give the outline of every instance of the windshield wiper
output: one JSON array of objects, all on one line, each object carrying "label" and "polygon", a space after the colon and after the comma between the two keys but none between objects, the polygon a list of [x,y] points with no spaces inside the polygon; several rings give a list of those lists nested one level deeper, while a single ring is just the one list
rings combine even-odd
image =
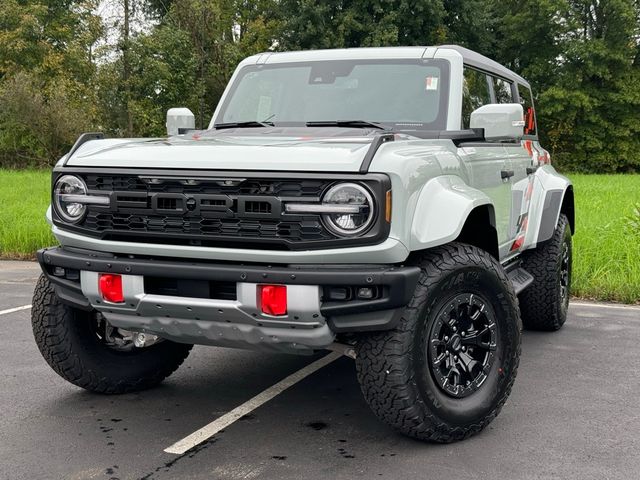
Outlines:
[{"label": "windshield wiper", "polygon": [[336,121],[312,121],[306,122],[306,127],[336,127],[359,128],[374,128],[384,130],[390,130],[389,127],[383,125],[379,123],[362,120],[338,120]]},{"label": "windshield wiper", "polygon": [[263,122],[255,121],[244,121],[242,122],[234,122],[222,123],[214,124],[214,128],[217,129],[242,128],[274,127],[274,123],[269,121],[261,121]]}]

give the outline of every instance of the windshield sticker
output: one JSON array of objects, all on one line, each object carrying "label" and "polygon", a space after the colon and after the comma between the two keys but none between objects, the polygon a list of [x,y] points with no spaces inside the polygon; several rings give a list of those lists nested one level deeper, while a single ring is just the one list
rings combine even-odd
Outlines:
[{"label": "windshield sticker", "polygon": [[437,77],[429,76],[425,78],[426,91],[437,91],[438,87],[438,82],[439,78]]},{"label": "windshield sticker", "polygon": [[269,96],[262,96],[262,94],[259,98],[258,106],[256,114],[256,121],[262,121],[270,116],[271,112],[272,98]]}]

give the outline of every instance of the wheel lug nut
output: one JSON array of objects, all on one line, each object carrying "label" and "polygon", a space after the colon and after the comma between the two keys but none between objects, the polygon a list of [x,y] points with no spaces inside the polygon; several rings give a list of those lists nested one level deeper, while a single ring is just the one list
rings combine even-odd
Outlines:
[{"label": "wheel lug nut", "polygon": [[455,362],[456,361],[458,360],[458,356],[456,354],[454,357]]},{"label": "wheel lug nut", "polygon": [[464,352],[466,351],[466,347],[464,346],[460,349]]},{"label": "wheel lug nut", "polygon": [[462,331],[460,335],[463,337],[465,337],[466,334],[463,330],[463,333]]},{"label": "wheel lug nut", "polygon": [[452,329],[455,333],[457,331],[457,327],[454,326]]},{"label": "wheel lug nut", "polygon": [[446,335],[444,338],[444,341],[448,341],[449,339],[448,335],[447,337]]}]

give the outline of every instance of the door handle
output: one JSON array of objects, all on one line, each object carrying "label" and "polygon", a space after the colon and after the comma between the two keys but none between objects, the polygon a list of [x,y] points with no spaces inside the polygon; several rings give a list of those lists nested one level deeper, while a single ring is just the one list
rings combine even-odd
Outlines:
[{"label": "door handle", "polygon": [[531,166],[526,168],[526,174],[528,175],[533,174],[537,171],[538,167],[539,166]]},{"label": "door handle", "polygon": [[514,176],[514,170],[501,170],[501,178],[503,179],[507,179]]}]

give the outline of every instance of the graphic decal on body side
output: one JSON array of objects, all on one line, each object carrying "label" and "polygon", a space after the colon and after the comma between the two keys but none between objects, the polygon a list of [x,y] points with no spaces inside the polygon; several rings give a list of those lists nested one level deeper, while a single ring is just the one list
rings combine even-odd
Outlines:
[{"label": "graphic decal on body side", "polygon": [[[510,253],[519,250],[523,247],[528,225],[528,214],[532,197],[535,179],[535,175],[528,175],[526,178],[515,184],[514,191],[521,191],[524,200],[521,204],[521,207],[516,225],[516,232],[514,241],[510,248]],[[543,154],[541,153],[532,140],[525,140],[521,143],[532,160],[532,165],[538,165],[543,162],[542,159],[548,159],[548,155],[545,150]]]}]

